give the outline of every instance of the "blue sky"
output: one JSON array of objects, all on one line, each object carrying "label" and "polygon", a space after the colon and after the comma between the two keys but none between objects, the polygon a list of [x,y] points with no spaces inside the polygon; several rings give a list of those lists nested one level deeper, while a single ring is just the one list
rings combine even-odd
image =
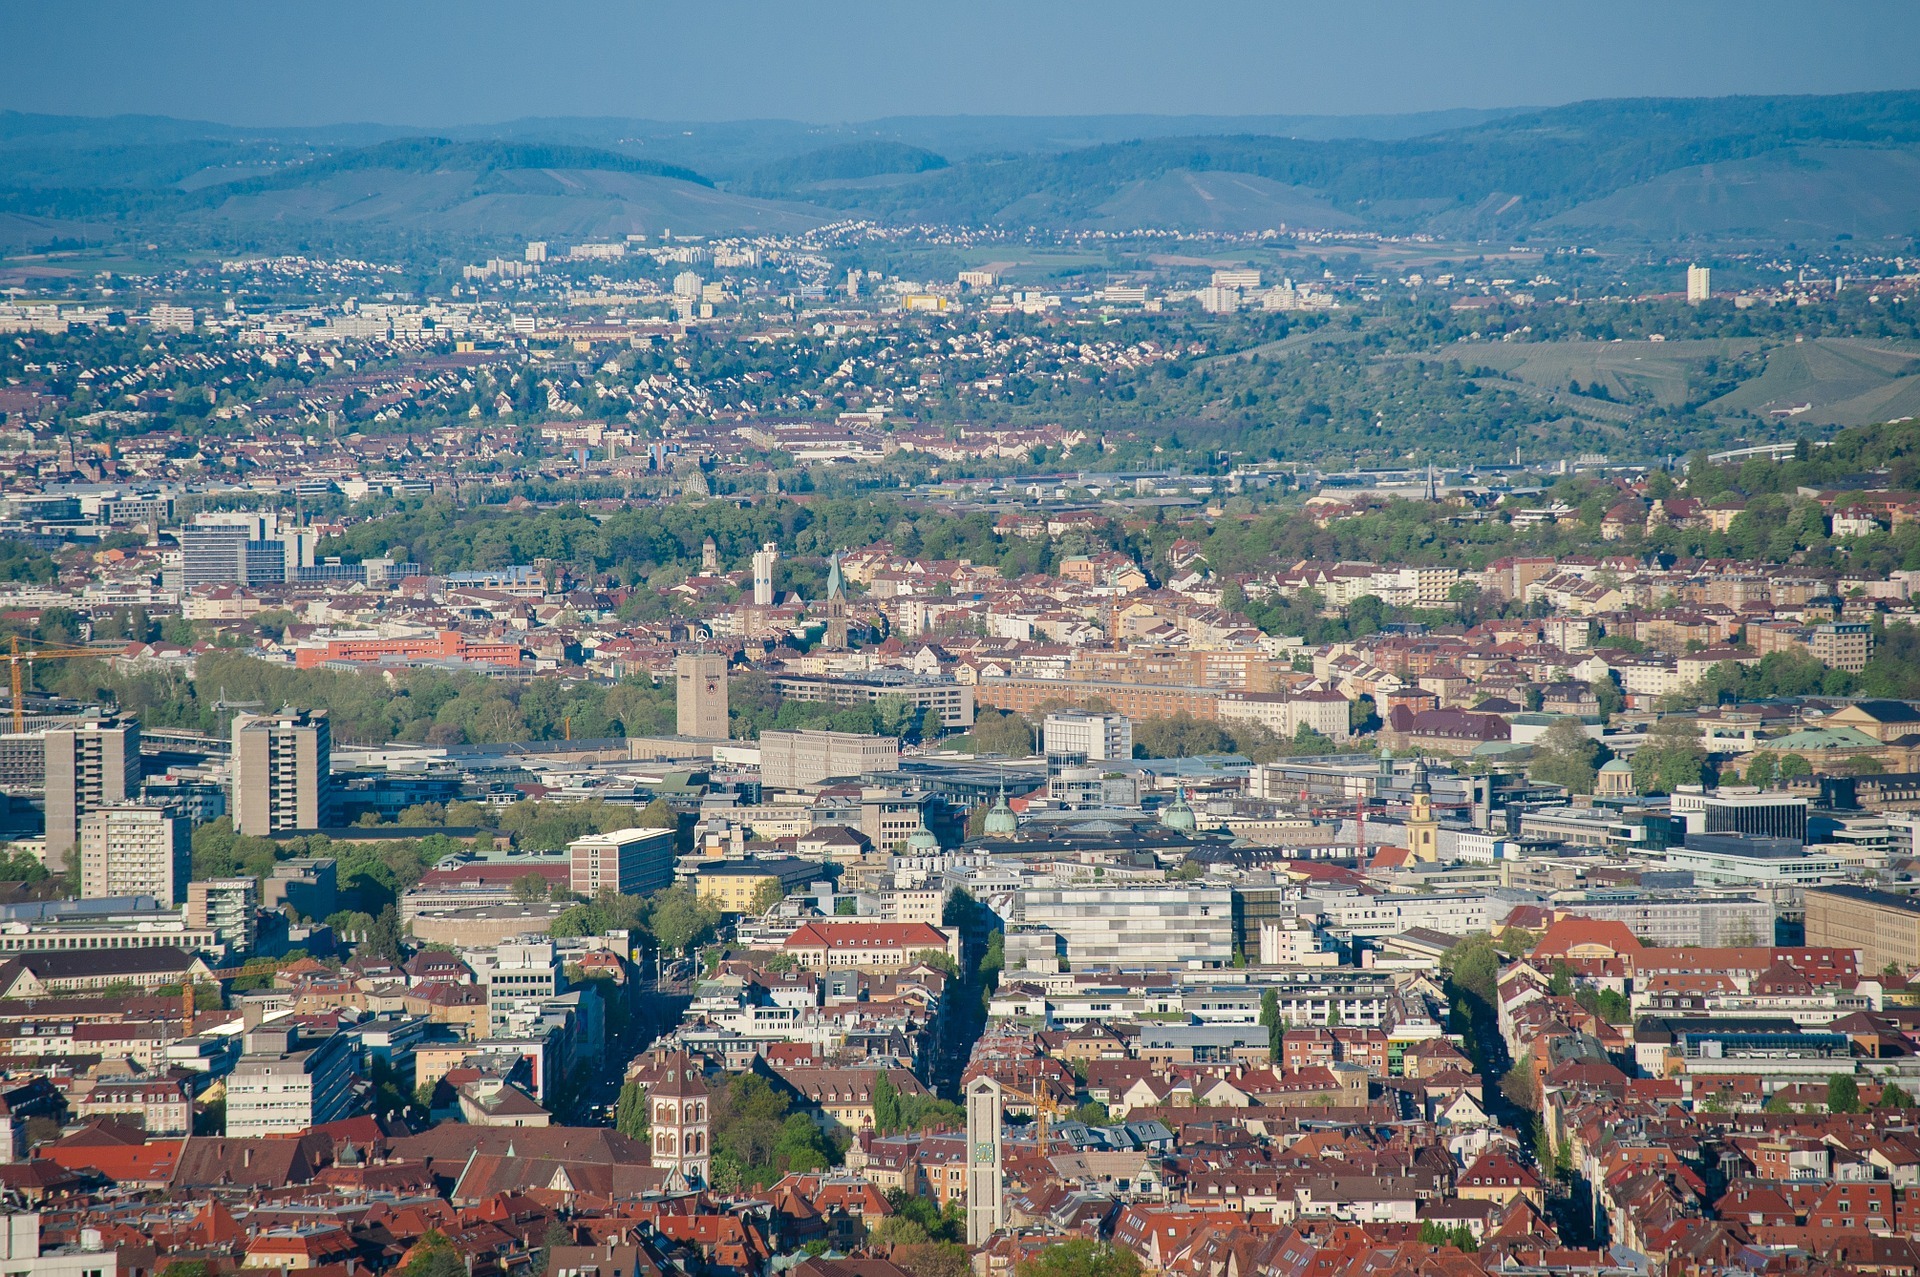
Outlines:
[{"label": "blue sky", "polygon": [[704,0],[700,2],[440,0],[177,0],[6,0],[0,7],[0,109],[73,114],[152,113],[247,124],[385,123],[444,126],[556,114],[703,120],[780,117],[832,123],[899,114],[1346,114],[1550,104],[1595,97],[1852,91],[1920,87],[1920,5],[1908,0],[1340,0],[1336,3],[1134,0],[946,0]]}]

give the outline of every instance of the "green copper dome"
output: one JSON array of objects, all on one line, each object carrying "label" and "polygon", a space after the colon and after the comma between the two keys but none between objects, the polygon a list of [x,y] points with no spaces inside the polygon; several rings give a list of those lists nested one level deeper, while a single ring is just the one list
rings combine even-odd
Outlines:
[{"label": "green copper dome", "polygon": [[1003,793],[984,818],[983,830],[986,835],[1004,835],[1016,833],[1018,829],[1018,817],[1007,804]]},{"label": "green copper dome", "polygon": [[1159,820],[1162,826],[1171,829],[1190,831],[1197,829],[1197,821],[1193,810],[1184,800],[1184,791],[1180,792],[1175,801],[1162,810]]}]

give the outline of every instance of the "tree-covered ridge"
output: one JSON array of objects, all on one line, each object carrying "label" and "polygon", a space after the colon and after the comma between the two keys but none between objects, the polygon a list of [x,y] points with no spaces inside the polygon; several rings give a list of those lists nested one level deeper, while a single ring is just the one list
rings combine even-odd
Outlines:
[{"label": "tree-covered ridge", "polygon": [[[1423,224],[1439,211],[1469,208],[1495,194],[1521,197],[1518,220],[1533,221],[1682,167],[1747,159],[1803,144],[1906,146],[1920,142],[1920,95],[1901,92],[1825,96],[1618,100],[1579,103],[1457,130],[1397,141],[1350,139],[1328,142],[1261,136],[1165,138],[1091,146],[1050,155],[998,156],[963,162],[920,179],[879,189],[813,193],[816,200],[905,219],[988,223],[1004,215],[1044,224],[1084,222],[1122,186],[1176,171],[1226,171],[1250,174],[1321,193],[1339,207],[1393,228]],[[1391,213],[1378,205],[1405,201]]]},{"label": "tree-covered ridge", "polygon": [[475,675],[417,671],[398,676],[391,684],[378,674],[336,670],[302,670],[256,659],[245,653],[214,650],[200,656],[193,680],[167,670],[117,671],[94,661],[72,661],[50,678],[52,689],[77,700],[113,704],[150,726],[222,733],[232,713],[214,708],[215,700],[297,705],[330,712],[335,740],[357,744],[411,741],[445,745],[555,739],[570,733],[575,738],[672,734],[675,722],[673,690],[641,677],[610,685],[546,677],[515,685]]},{"label": "tree-covered ridge", "polygon": [[711,187],[712,181],[693,170],[599,148],[551,142],[490,141],[474,142],[422,137],[395,140],[343,152],[276,175],[272,179],[236,184],[228,192],[275,189],[299,184],[317,175],[377,168],[428,171],[444,169],[473,169],[485,172],[510,169],[559,169],[608,171],[667,177]]},{"label": "tree-covered ridge", "polygon": [[831,147],[763,165],[746,174],[739,185],[748,192],[761,195],[783,195],[821,182],[842,182],[883,175],[924,173],[948,167],[947,159],[933,151],[899,142],[878,139]]},{"label": "tree-covered ridge", "polygon": [[[598,516],[577,505],[538,512],[458,507],[438,497],[354,526],[320,546],[319,554],[366,560],[386,555],[418,562],[433,573],[499,567],[546,558],[628,583],[647,582],[658,590],[660,571],[698,565],[706,537],[714,539],[723,569],[742,570],[763,543],[775,542],[783,555],[777,586],[816,599],[824,589],[824,559],[836,550],[887,540],[902,555],[932,559],[966,558],[1000,567],[1003,577],[1049,570],[1060,553],[1073,553],[1073,543],[997,537],[992,519],[984,513],[952,516],[915,508],[891,497],[761,501],[747,506],[728,502],[640,506]],[[1077,538],[1103,548],[1124,543],[1122,533]]]}]

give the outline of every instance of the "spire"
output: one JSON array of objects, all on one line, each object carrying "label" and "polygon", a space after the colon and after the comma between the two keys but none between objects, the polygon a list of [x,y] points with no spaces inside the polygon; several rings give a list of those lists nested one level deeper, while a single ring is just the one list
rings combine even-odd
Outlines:
[{"label": "spire", "polygon": [[836,550],[830,557],[830,567],[827,585],[827,600],[832,600],[842,597],[843,593],[839,551]]},{"label": "spire", "polygon": [[1005,792],[1004,766],[999,769],[998,794],[997,801],[987,814],[983,823],[983,833],[990,835],[1003,835],[1016,833],[1018,829],[1018,818],[1008,805]]}]

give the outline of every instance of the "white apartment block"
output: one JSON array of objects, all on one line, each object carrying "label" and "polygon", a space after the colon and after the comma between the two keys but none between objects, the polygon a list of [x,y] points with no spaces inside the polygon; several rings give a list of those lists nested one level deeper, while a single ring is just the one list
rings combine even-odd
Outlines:
[{"label": "white apartment block", "polygon": [[1228,692],[1220,696],[1218,714],[1222,720],[1252,722],[1283,738],[1292,738],[1303,725],[1338,742],[1350,738],[1350,702],[1338,692],[1267,693],[1249,692]]},{"label": "white apartment block", "polygon": [[356,1101],[352,1090],[358,1044],[353,1034],[340,1031],[319,1039],[303,1039],[294,1026],[270,1022],[246,1033],[243,1053],[226,1082],[226,1135],[235,1138],[297,1134],[313,1126],[349,1115]]},{"label": "white apartment block", "polygon": [[190,822],[165,808],[141,803],[118,803],[95,808],[80,819],[81,897],[89,899],[149,895],[167,905],[184,903],[191,874]]},{"label": "white apartment block", "polygon": [[1048,757],[1070,759],[1077,763],[1088,763],[1132,759],[1132,721],[1122,715],[1064,711],[1047,714],[1043,729],[1044,748]]}]

